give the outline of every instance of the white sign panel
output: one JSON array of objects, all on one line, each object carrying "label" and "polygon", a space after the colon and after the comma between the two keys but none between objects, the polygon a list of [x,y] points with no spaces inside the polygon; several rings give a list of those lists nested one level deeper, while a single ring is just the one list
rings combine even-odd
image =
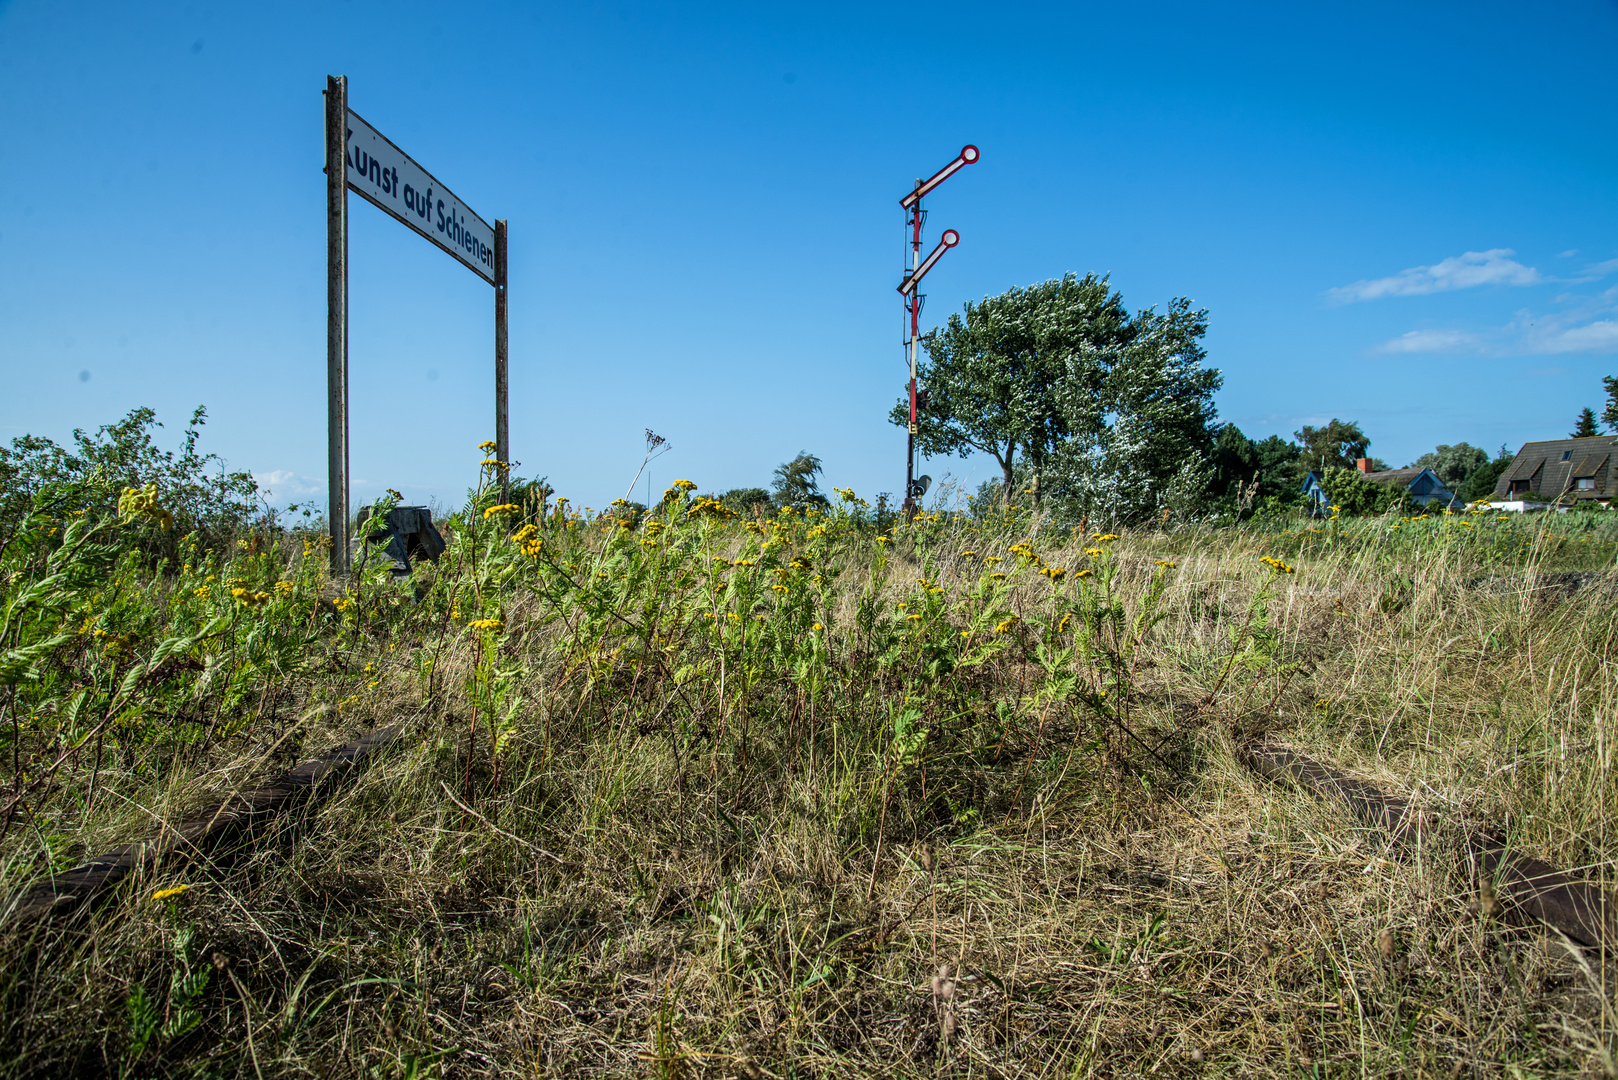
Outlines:
[{"label": "white sign panel", "polygon": [[450,253],[493,285],[495,281],[494,230],[405,153],[379,133],[352,110],[348,111],[346,141],[347,183],[348,187]]}]

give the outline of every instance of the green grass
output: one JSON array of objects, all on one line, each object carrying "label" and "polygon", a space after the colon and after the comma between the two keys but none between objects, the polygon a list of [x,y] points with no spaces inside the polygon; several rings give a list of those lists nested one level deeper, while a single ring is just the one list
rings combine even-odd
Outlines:
[{"label": "green grass", "polygon": [[3,757],[15,806],[0,847],[6,894],[384,723],[403,722],[405,737],[296,823],[224,865],[162,871],[129,885],[82,923],[9,938],[0,992],[0,1060],[8,1073],[167,1076],[631,1075],[635,1076],[1612,1075],[1618,1036],[1613,975],[1548,939],[1485,919],[1444,852],[1403,864],[1333,807],[1256,780],[1236,763],[1236,742],[1265,731],[1427,802],[1461,805],[1550,860],[1614,879],[1614,603],[1599,582],[1567,595],[1540,588],[1545,574],[1611,567],[1617,530],[1601,515],[1278,521],[1219,531],[1188,527],[1105,539],[1054,533],[1026,515],[878,523],[851,492],[827,513],[738,521],[677,487],[634,528],[565,511],[525,523],[481,495],[455,520],[449,552],[411,588],[379,573],[334,583],[319,543],[264,532],[160,566],[161,521],[136,504],[122,520],[35,516],[4,549]]}]

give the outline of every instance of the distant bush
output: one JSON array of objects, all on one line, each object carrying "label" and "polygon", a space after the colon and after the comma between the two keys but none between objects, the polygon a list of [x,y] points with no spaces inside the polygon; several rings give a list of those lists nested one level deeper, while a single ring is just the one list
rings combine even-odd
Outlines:
[{"label": "distant bush", "polygon": [[157,543],[159,550],[172,546],[179,536],[196,532],[199,543],[219,544],[247,526],[260,512],[257,483],[247,471],[229,471],[218,455],[199,453],[197,446],[207,409],[199,405],[192,416],[178,452],[161,450],[153,442],[154,429],[162,426],[152,408],[136,408],[120,421],[99,427],[93,435],[76,428],[72,447],[64,447],[43,436],[25,435],[13,440],[9,448],[0,447],[0,530],[9,536],[28,514],[37,511],[58,515],[78,513],[96,518],[115,515],[125,490],[155,485],[158,499],[172,517],[172,527],[162,530],[171,540]]},{"label": "distant bush", "polygon": [[1338,507],[1343,514],[1375,514],[1407,509],[1412,505],[1412,499],[1403,485],[1369,481],[1357,469],[1334,467],[1328,469],[1320,485],[1332,505]]},{"label": "distant bush", "polygon": [[760,507],[766,514],[774,509],[773,499],[769,491],[761,487],[733,488],[718,498],[720,502],[746,517],[753,517],[754,507]]}]

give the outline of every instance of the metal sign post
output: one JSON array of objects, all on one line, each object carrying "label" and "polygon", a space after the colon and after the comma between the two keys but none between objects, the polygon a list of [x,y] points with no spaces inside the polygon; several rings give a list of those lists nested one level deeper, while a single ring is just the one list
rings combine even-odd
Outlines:
[{"label": "metal sign post", "polygon": [[347,77],[328,77],[325,107],[325,169],[327,185],[328,325],[327,329],[329,526],[331,543],[331,566],[333,573],[345,573],[348,568],[348,444],[347,299],[348,227],[344,153],[347,106]]},{"label": "metal sign post", "polygon": [[930,480],[924,477],[919,482],[914,476],[915,454],[915,439],[918,432],[918,400],[917,373],[920,311],[924,298],[918,291],[919,283],[948,249],[959,243],[959,233],[952,229],[944,232],[940,242],[925,260],[921,260],[922,228],[926,216],[922,206],[922,198],[960,169],[979,160],[980,153],[977,147],[969,144],[947,165],[925,181],[918,179],[913,190],[900,201],[906,212],[907,242],[911,249],[911,266],[898,290],[905,299],[909,328],[907,347],[909,374],[909,414],[905,494],[903,510],[907,523],[914,520],[918,507],[917,501],[926,491]]},{"label": "metal sign post", "polygon": [[495,456],[501,464],[502,500],[509,501],[507,222],[503,219],[490,226],[414,160],[349,108],[346,77],[328,77],[325,108],[328,241],[328,475],[332,572],[346,573],[349,553],[348,322],[347,272],[348,262],[347,193],[350,189],[456,258],[495,288]]}]

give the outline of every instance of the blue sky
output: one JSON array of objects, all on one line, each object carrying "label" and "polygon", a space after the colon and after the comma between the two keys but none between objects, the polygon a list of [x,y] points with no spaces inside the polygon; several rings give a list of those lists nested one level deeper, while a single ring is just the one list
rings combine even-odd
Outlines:
[{"label": "blue sky", "polygon": [[[1219,413],[1256,438],[1335,416],[1362,422],[1378,455],[1400,465],[1442,441],[1497,446],[1565,435],[1581,406],[1598,408],[1618,350],[1618,7],[1612,3],[1275,5],[373,4],[179,5],[0,2],[0,437],[67,434],[152,405],[174,441],[195,404],[211,412],[203,444],[263,478],[280,502],[322,495],[325,475],[322,91],[327,73],[351,77],[351,105],[486,217],[511,221],[512,455],[580,503],[598,506],[625,492],[651,427],[674,447],[651,467],[654,490],[685,476],[707,490],[766,483],[774,466],[805,448],[825,460],[825,481],[869,495],[902,487],[904,435],[884,419],[903,382],[900,195],[972,141],[984,156],[929,198],[929,241],[951,226],[963,239],[928,278],[925,326],[979,297],[1070,272],[1107,272],[1133,309],[1187,296],[1210,311],[1209,361],[1225,373]],[[351,197],[351,369],[355,498],[397,486],[411,499],[459,500],[492,427],[492,293],[475,275],[371,206]],[[953,460],[923,466],[979,482],[993,463]]]}]

